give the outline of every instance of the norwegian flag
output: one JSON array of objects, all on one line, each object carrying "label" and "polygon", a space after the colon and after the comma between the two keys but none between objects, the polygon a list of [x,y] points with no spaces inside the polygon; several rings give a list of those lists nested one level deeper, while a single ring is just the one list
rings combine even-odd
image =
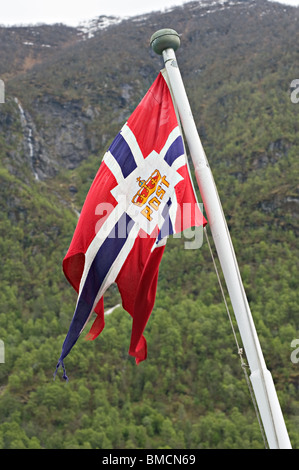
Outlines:
[{"label": "norwegian flag", "polygon": [[[67,279],[78,293],[78,300],[73,318],[62,348],[62,352],[54,376],[61,364],[64,372],[63,378],[67,379],[63,361],[76,342],[93,312],[97,314],[87,338],[94,340],[104,328],[104,308],[103,295],[110,285],[116,282],[121,295],[123,308],[133,317],[131,340],[129,354],[135,357],[137,364],[147,358],[147,347],[143,332],[153,308],[155,300],[159,266],[165,247],[166,237],[170,234],[178,233],[190,227],[204,225],[206,221],[199,209],[189,174],[184,146],[170,92],[161,71],[156,80],[114,140],[106,153],[86,198],[68,251],[63,261],[63,270]],[[183,207],[188,207],[188,217],[183,216]]]}]

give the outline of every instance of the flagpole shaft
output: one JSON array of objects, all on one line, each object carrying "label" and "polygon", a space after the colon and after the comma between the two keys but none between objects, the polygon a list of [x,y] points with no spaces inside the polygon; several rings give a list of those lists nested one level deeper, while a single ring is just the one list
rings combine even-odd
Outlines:
[{"label": "flagpole shaft", "polygon": [[[291,445],[278,399],[272,377],[268,369],[267,369],[242,282],[234,250],[212,173],[197,131],[188,99],[177,63],[174,50],[180,45],[176,43],[173,49],[173,37],[167,42],[167,34],[163,33],[163,45],[160,50],[156,50],[152,41],[152,46],[156,53],[162,54],[170,85],[179,114],[195,170],[195,174],[203,202],[225,280],[240,333],[251,373],[250,377],[259,410],[268,442],[270,448],[291,448]],[[168,32],[172,30],[160,30]]]}]

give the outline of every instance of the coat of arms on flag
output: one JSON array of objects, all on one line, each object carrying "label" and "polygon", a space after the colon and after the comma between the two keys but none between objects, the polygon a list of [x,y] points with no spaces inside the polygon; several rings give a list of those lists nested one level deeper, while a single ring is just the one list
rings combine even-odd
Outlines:
[{"label": "coat of arms on flag", "polygon": [[[76,342],[92,314],[96,312],[96,317],[88,335],[88,339],[95,339],[104,328],[104,293],[112,283],[116,283],[121,295],[123,308],[132,316],[133,322],[129,354],[135,357],[137,364],[147,358],[147,347],[143,332],[153,308],[156,294],[159,266],[165,247],[166,237],[191,227],[205,225],[206,221],[199,209],[190,176],[182,136],[169,89],[161,72],[153,84],[114,140],[106,153],[86,198],[68,251],[63,261],[63,269],[66,277],[78,293],[77,305],[56,369],[61,365],[66,376],[63,361]],[[188,206],[188,217],[183,216],[184,207]]]}]

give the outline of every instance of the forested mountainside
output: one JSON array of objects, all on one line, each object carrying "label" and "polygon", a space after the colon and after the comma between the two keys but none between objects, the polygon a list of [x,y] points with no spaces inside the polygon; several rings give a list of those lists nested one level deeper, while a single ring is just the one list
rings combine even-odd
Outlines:
[{"label": "forested mountainside", "polygon": [[[174,28],[182,37],[177,57],[196,123],[214,175],[234,244],[244,284],[267,365],[273,376],[293,447],[299,449],[299,364],[291,344],[298,337],[299,131],[299,104],[292,97],[291,81],[299,78],[298,9],[263,0],[192,1],[165,12],[139,16],[123,20],[99,17],[83,27],[71,28],[61,24],[0,28],[0,78],[5,82],[5,103],[0,103],[0,220],[1,236],[0,345],[6,357],[0,364],[0,449],[26,448],[175,449],[263,448],[264,444],[244,376],[206,242],[197,250],[185,250],[185,238],[169,239],[161,264],[156,303],[145,332],[148,343],[148,359],[137,367],[128,353],[132,319],[120,306],[107,316],[105,329],[94,342],[86,342],[83,334],[65,362],[70,381],[66,384],[59,374],[53,382],[53,374],[75,307],[76,295],[63,276],[61,264],[70,242],[87,192],[108,146],[154,80],[163,64],[148,45],[151,35],[160,28]],[[104,297],[107,310],[121,303],[119,292],[113,285]]]}]

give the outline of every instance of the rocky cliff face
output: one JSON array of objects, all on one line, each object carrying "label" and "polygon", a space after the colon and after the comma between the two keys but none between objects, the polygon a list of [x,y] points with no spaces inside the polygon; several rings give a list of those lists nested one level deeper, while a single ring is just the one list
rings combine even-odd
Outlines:
[{"label": "rocky cliff face", "polygon": [[[68,28],[63,25],[14,28],[0,28],[0,34],[5,40],[1,53],[2,75],[6,80],[6,105],[2,105],[1,129],[9,146],[3,161],[11,173],[24,174],[23,163],[37,181],[55,177],[60,171],[76,169],[92,155],[100,160],[109,143],[145,93],[162,66],[161,58],[155,55],[149,47],[149,38],[154,31],[167,25],[181,33],[182,47],[176,52],[200,134],[210,150],[210,158],[217,160],[217,155],[226,147],[231,149],[222,157],[240,181],[246,181],[250,171],[260,172],[287,158],[295,143],[295,132],[282,131],[283,123],[277,122],[277,113],[283,113],[287,121],[293,120],[296,105],[289,106],[288,87],[296,72],[294,67],[296,52],[293,46],[298,10],[270,2],[252,0],[215,2],[207,0],[188,4],[162,13],[156,13],[124,20],[101,17],[77,28]],[[265,128],[261,144],[255,144],[257,132],[253,124],[259,117],[259,113],[267,115],[269,129]],[[250,101],[255,91],[259,91],[258,101],[250,106]],[[229,135],[232,127],[239,135],[234,141]],[[250,120],[249,127],[245,131],[246,112]],[[293,189],[290,194],[285,194],[284,199],[295,197]],[[218,137],[213,131],[218,120]],[[271,115],[276,129],[271,131]],[[15,61],[8,60],[13,52]],[[221,134],[222,144],[217,142]]]}]

